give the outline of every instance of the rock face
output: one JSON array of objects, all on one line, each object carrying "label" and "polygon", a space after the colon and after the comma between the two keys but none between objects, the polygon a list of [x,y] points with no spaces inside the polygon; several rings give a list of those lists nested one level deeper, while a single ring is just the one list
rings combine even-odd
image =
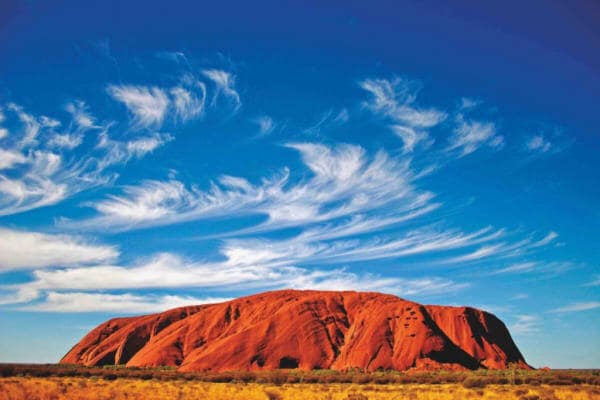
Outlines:
[{"label": "rock face", "polygon": [[182,371],[254,370],[284,368],[319,369],[329,368],[339,370],[358,368],[370,371],[380,369],[408,370],[506,368],[511,364],[523,368],[529,368],[504,324],[492,314],[472,308],[423,305],[386,294],[363,292],[336,292],[283,290],[255,295],[217,304],[183,307],[152,315],[112,319],[92,330],[64,356],[60,363],[84,364],[88,366],[118,364],[141,367],[173,366]]}]

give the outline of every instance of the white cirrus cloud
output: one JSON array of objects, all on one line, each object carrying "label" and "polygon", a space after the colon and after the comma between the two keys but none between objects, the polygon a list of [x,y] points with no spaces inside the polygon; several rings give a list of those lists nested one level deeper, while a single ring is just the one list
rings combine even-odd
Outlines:
[{"label": "white cirrus cloud", "polygon": [[358,83],[360,87],[369,93],[371,97],[362,104],[372,112],[389,120],[391,124],[392,131],[402,139],[405,152],[412,152],[417,144],[428,139],[427,129],[438,125],[446,119],[447,113],[434,108],[421,108],[415,105],[418,92],[418,88],[414,82],[396,77],[392,79],[366,79]]},{"label": "white cirrus cloud", "polygon": [[[416,179],[408,163],[393,159],[383,151],[378,152],[370,158],[362,147],[350,145],[327,146],[311,143],[291,143],[286,146],[298,151],[311,176],[292,184],[289,170],[285,169],[280,173],[263,179],[258,186],[241,177],[223,176],[216,182],[211,183],[209,190],[202,191],[194,187],[184,188],[183,184],[172,182],[168,185],[162,185],[155,181],[144,181],[137,190],[129,186],[125,195],[113,196],[101,202],[100,215],[88,221],[73,222],[79,227],[110,226],[118,229],[157,224],[163,224],[234,215],[266,215],[269,219],[260,229],[316,223],[366,212],[394,204],[398,214],[431,206],[427,203],[433,195],[414,189],[412,182]],[[179,198],[169,196],[170,201],[162,206],[163,212],[159,219],[156,214],[150,214],[147,222],[140,217],[136,225],[131,225],[132,220],[119,218],[124,214],[111,212],[127,205],[133,208],[140,202],[144,203],[148,193],[156,193],[156,189],[165,190],[174,184],[182,190],[169,192]]]},{"label": "white cirrus cloud", "polygon": [[[326,228],[306,232],[299,236],[287,240],[247,239],[227,239],[219,250],[225,260],[210,262],[193,262],[169,253],[161,253],[130,266],[123,266],[108,264],[47,270],[35,270],[32,282],[2,288],[15,293],[4,297],[1,302],[5,304],[33,301],[48,291],[81,290],[85,291],[160,288],[192,288],[263,289],[293,287],[298,288],[317,288],[367,290],[379,290],[402,295],[433,295],[461,289],[467,286],[466,282],[458,283],[445,278],[435,277],[406,278],[402,277],[382,277],[370,274],[352,272],[344,268],[325,269],[301,267],[296,265],[308,265],[335,264],[395,257],[406,257],[425,253],[459,249],[498,238],[498,234],[487,229],[470,235],[441,233],[437,234],[411,233],[400,239],[381,241],[370,239],[365,242],[354,240],[337,241],[333,239],[361,233],[373,228],[373,221],[362,220],[368,224],[349,224],[330,230]],[[381,221],[379,226],[386,226],[386,222]]]},{"label": "white cirrus cloud", "polygon": [[72,121],[76,128],[81,130],[85,130],[93,128],[99,128],[95,124],[95,117],[89,112],[87,104],[84,101],[78,100],[66,103],[65,110],[72,115]]},{"label": "white cirrus cloud", "polygon": [[[475,262],[493,257],[500,259],[507,259],[519,257],[524,257],[530,254],[540,247],[546,246],[554,240],[558,236],[555,232],[551,232],[541,239],[535,239],[531,236],[517,241],[507,242],[490,243],[480,247],[470,253],[449,258],[443,261],[446,263],[454,263]],[[546,263],[542,266],[538,266],[538,263],[532,262],[519,262],[490,273],[495,274],[525,272],[531,271],[535,269],[539,272],[552,272],[557,273],[562,271],[571,267],[571,264],[558,262]]]},{"label": "white cirrus cloud", "polygon": [[499,274],[516,273],[529,272],[535,269],[539,264],[535,262],[518,262],[520,263],[515,263],[508,266],[492,272],[492,274]]},{"label": "white cirrus cloud", "polygon": [[0,171],[2,170],[9,169],[16,165],[21,164],[26,162],[27,158],[21,152],[17,151],[5,150],[0,147]]},{"label": "white cirrus cloud", "polygon": [[36,116],[27,112],[19,105],[15,103],[8,103],[7,109],[17,117],[21,124],[20,141],[14,146],[18,149],[24,149],[37,146],[39,143],[37,140],[38,136],[43,130],[48,129],[52,130],[60,125],[60,122],[52,118],[43,115],[39,116]]},{"label": "white cirrus cloud", "polygon": [[560,235],[554,231],[550,231],[545,237],[533,243],[532,246],[537,247],[545,246],[554,241]]},{"label": "white cirrus cloud", "polygon": [[62,267],[70,265],[96,263],[115,259],[119,253],[115,247],[89,243],[79,238],[67,235],[53,235],[35,232],[23,231],[0,228],[0,270],[25,269],[34,269],[44,267]]},{"label": "white cirrus cloud", "polygon": [[167,112],[169,105],[169,99],[167,93],[163,90],[157,87],[153,87],[129,85],[109,85],[106,90],[113,98],[125,105],[133,117],[133,125],[138,128],[149,127],[157,127],[161,126]]},{"label": "white cirrus cloud", "polygon": [[[170,86],[120,84],[107,85],[105,91],[111,98],[123,104],[127,108],[129,117],[126,121],[113,120],[104,121],[93,114],[85,101],[77,99],[68,102],[63,106],[68,116],[59,120],[43,115],[34,115],[15,103],[0,104],[1,122],[8,118],[11,124],[9,140],[4,140],[9,134],[7,129],[0,126],[0,216],[21,213],[38,208],[54,205],[82,191],[111,183],[118,177],[116,167],[146,156],[173,139],[172,135],[158,131],[167,122],[172,123],[174,129],[181,123],[201,117],[204,113],[207,96],[207,85],[191,73],[177,76],[177,83]],[[214,96],[225,96],[233,100],[237,108],[242,103],[235,87],[235,77],[226,70],[204,70],[203,75],[214,83]],[[125,134],[118,129],[126,123],[130,128]],[[44,160],[51,162],[47,168],[43,166]]]},{"label": "white cirrus cloud", "polygon": [[505,244],[501,243],[491,245],[487,245],[480,247],[472,252],[461,256],[454,257],[448,260],[448,262],[453,263],[460,263],[478,260],[494,255],[499,254],[497,253],[505,248]]},{"label": "white cirrus cloud", "polygon": [[106,200],[95,203],[93,206],[96,210],[105,215],[109,215],[134,222],[140,220],[151,220],[166,216],[183,207],[188,207],[193,205],[195,201],[193,194],[186,189],[183,184],[177,181],[162,182],[158,181],[145,181],[142,186],[134,187],[125,187],[124,191],[126,196],[121,197],[113,196]]},{"label": "white cirrus cloud", "polygon": [[63,150],[73,150],[82,144],[86,133],[95,130],[103,130],[102,126],[96,124],[96,118],[89,112],[87,104],[81,100],[75,100],[65,105],[65,110],[71,115],[71,119],[66,125],[66,129],[51,135],[47,141],[48,147]]},{"label": "white cirrus cloud", "polygon": [[516,320],[510,327],[510,331],[517,335],[531,335],[536,333],[540,331],[540,324],[541,322],[539,316],[531,315],[524,314],[522,315],[518,315]]},{"label": "white cirrus cloud", "polygon": [[302,132],[306,135],[315,136],[319,136],[324,130],[341,126],[345,124],[349,121],[350,116],[348,111],[345,107],[339,111],[332,109],[330,109],[320,115],[316,121],[307,127],[303,128]]},{"label": "white cirrus cloud", "polygon": [[399,125],[392,125],[391,130],[398,136],[402,139],[403,143],[403,147],[405,152],[412,152],[415,148],[418,143],[427,140],[428,136],[425,132],[417,130],[411,127]]},{"label": "white cirrus cloud", "polygon": [[253,122],[258,126],[259,134],[260,136],[264,136],[269,134],[274,130],[276,125],[274,120],[271,117],[264,115],[254,119]]},{"label": "white cirrus cloud", "polygon": [[193,81],[191,82],[200,92],[200,97],[194,92],[180,86],[171,88],[169,92],[171,96],[172,106],[177,117],[182,121],[187,121],[202,115],[205,106],[207,89],[205,84],[199,81]]},{"label": "white cirrus cloud", "polygon": [[466,119],[461,113],[456,118],[457,124],[453,130],[453,134],[449,139],[448,151],[456,150],[460,151],[460,156],[464,156],[472,153],[481,147],[484,146],[497,150],[501,149],[504,145],[504,137],[498,134],[495,124],[491,122],[485,122]]},{"label": "white cirrus cloud", "polygon": [[585,284],[584,286],[592,287],[596,286],[600,286],[600,275],[597,275],[594,280],[591,281]]},{"label": "white cirrus cloud", "polygon": [[[0,305],[29,303],[23,308],[39,311],[73,311],[80,307],[82,311],[92,311],[93,307],[75,303],[66,304],[68,298],[72,302],[77,299],[67,297],[71,293],[90,294],[82,297],[82,302],[87,304],[86,299],[93,299],[104,291],[122,290],[187,288],[204,289],[218,288],[230,290],[248,290],[289,288],[335,290],[376,290],[404,296],[432,296],[464,289],[469,284],[455,282],[446,278],[434,277],[403,278],[399,277],[382,277],[373,274],[351,272],[344,268],[328,269],[313,269],[298,267],[276,261],[277,255],[268,249],[255,248],[253,252],[236,254],[235,250],[224,250],[227,260],[213,263],[191,262],[173,254],[161,253],[131,266],[101,265],[45,270],[40,269],[33,272],[33,281],[21,284],[0,286],[1,291],[10,293],[0,297]],[[161,302],[158,308],[168,308]],[[103,309],[103,304],[97,304],[97,309]]]},{"label": "white cirrus cloud", "polygon": [[25,311],[70,313],[91,312],[130,313],[147,313],[162,312],[166,310],[184,306],[224,302],[231,299],[227,298],[198,298],[190,296],[166,295],[143,295],[127,293],[123,294],[94,293],[80,292],[69,292],[63,293],[51,291],[46,294],[43,302],[20,307],[19,310]]},{"label": "white cirrus cloud", "polygon": [[[113,123],[100,123],[91,113],[83,101],[75,101],[66,105],[70,117],[60,122],[46,116],[38,116],[28,113],[19,105],[12,103],[6,107],[8,111],[16,116],[17,123],[13,140],[0,143],[0,215],[9,215],[55,204],[84,190],[112,182],[117,175],[110,169],[142,157],[173,139],[170,135],[158,133],[135,135],[129,134],[127,140],[119,140],[111,137]],[[96,141],[95,147],[89,142],[83,151],[79,147],[85,140]]]},{"label": "white cirrus cloud", "polygon": [[[170,87],[163,87],[139,85],[109,85],[106,90],[114,99],[124,104],[132,116],[131,124],[134,130],[147,129],[158,129],[167,121],[174,123],[185,122],[202,116],[204,112],[207,94],[206,84],[190,74],[186,74],[181,79],[178,85]],[[217,85],[215,96],[221,93],[231,97],[234,92],[236,104],[242,104],[239,96],[233,88],[233,77],[229,77],[231,81],[219,82],[231,86],[223,87]],[[219,71],[227,76],[231,76],[227,72]]]},{"label": "white cirrus cloud", "polygon": [[466,97],[462,97],[460,101],[460,106],[458,107],[462,110],[467,110],[472,109],[476,107],[481,104],[481,101],[476,99]]},{"label": "white cirrus cloud", "polygon": [[600,301],[589,301],[587,302],[579,302],[568,304],[568,305],[551,310],[551,312],[555,313],[576,312],[587,311],[596,309],[600,307]]},{"label": "white cirrus cloud", "polygon": [[152,152],[158,148],[173,140],[172,136],[168,134],[155,133],[142,136],[129,140],[113,140],[107,133],[103,132],[99,135],[99,140],[95,148],[103,150],[103,155],[96,163],[98,171],[102,171],[111,166],[126,163],[133,158],[140,158]]},{"label": "white cirrus cloud", "polygon": [[215,104],[218,97],[222,95],[232,102],[235,110],[239,109],[242,105],[240,96],[235,87],[235,77],[232,73],[218,69],[205,69],[203,72],[204,76],[212,81],[216,89],[212,102],[213,106]]},{"label": "white cirrus cloud", "polygon": [[525,145],[528,150],[534,152],[545,153],[549,151],[553,148],[552,143],[541,134],[532,136],[528,139]]},{"label": "white cirrus cloud", "polygon": [[[370,157],[362,147],[349,145],[326,146],[312,143],[289,143],[288,147],[297,151],[310,174],[291,184],[289,171],[263,180],[257,186],[241,177],[223,176],[207,190],[185,185],[177,180],[161,181],[147,180],[138,185],[125,187],[122,193],[88,204],[99,213],[88,220],[68,222],[65,226],[81,229],[103,229],[124,230],[219,217],[228,218],[246,215],[265,215],[267,220],[241,230],[220,234],[225,240],[220,252],[229,260],[251,260],[269,265],[288,266],[312,263],[328,264],[409,257],[436,252],[441,258],[435,262],[445,264],[476,263],[490,258],[507,259],[526,256],[555,239],[556,235],[553,231],[540,240],[531,237],[513,240],[501,229],[484,228],[469,234],[452,228],[439,229],[431,225],[419,223],[419,218],[436,210],[441,205],[432,201],[435,195],[415,188],[416,177],[409,164],[391,158],[383,151]],[[231,239],[237,235],[254,235],[293,227],[299,228],[300,232],[288,239],[270,240],[259,238]],[[377,233],[394,227],[394,237]],[[455,253],[452,257],[441,257],[448,251]]]},{"label": "white cirrus cloud", "polygon": [[169,135],[164,135],[156,134],[151,136],[146,137],[142,137],[132,140],[125,142],[125,147],[127,151],[133,156],[140,158],[147,154],[152,152],[173,138]]},{"label": "white cirrus cloud", "polygon": [[20,170],[10,176],[0,173],[0,215],[8,215],[25,211],[31,209],[53,204],[65,198],[69,190],[68,186],[63,179],[65,171],[62,167],[62,157],[50,151],[40,150],[30,151],[26,153],[17,153],[13,150],[5,153],[11,154],[18,159],[11,158],[12,168],[17,162]]},{"label": "white cirrus cloud", "polygon": [[49,147],[59,148],[71,150],[77,147],[82,144],[83,140],[83,135],[79,134],[71,134],[68,133],[64,134],[55,134],[48,142]]}]

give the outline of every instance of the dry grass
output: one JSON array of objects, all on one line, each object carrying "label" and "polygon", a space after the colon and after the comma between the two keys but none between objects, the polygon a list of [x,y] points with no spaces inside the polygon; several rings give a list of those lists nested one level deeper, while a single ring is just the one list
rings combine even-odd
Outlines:
[{"label": "dry grass", "polygon": [[485,370],[452,372],[446,371],[411,373],[384,371],[369,373],[357,370],[342,372],[327,370],[310,371],[282,370],[253,372],[191,373],[181,373],[169,368],[150,369],[126,368],[121,366],[89,367],[70,365],[46,365],[0,364],[0,400],[54,400],[65,399],[106,400],[200,399],[204,400],[239,399],[283,400],[287,399],[308,400],[314,399],[337,400],[375,400],[379,399],[438,400],[498,399],[513,400],[577,400],[600,399],[600,370],[544,370],[530,371],[517,369],[498,371]]},{"label": "dry grass", "polygon": [[141,379],[120,378],[115,380],[109,380],[96,377],[87,378],[77,377],[8,377],[0,379],[0,400],[54,400],[65,399],[98,400],[105,399],[109,400],[127,399],[134,400],[175,399],[228,400],[232,399],[263,400],[384,400],[396,399],[425,400],[500,399],[507,400],[588,400],[600,398],[600,389],[597,385],[577,384],[567,386],[539,385],[488,385],[482,388],[468,388],[460,384],[366,384],[344,383],[287,383],[279,385],[268,383],[214,383],[201,381]]}]

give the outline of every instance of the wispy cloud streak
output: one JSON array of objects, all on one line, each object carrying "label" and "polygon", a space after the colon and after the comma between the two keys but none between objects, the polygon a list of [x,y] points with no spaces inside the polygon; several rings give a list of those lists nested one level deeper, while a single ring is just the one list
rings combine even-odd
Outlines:
[{"label": "wispy cloud streak", "polygon": [[553,310],[550,312],[556,313],[575,312],[579,312],[592,310],[600,308],[600,302],[596,301],[591,301],[587,302],[579,302],[570,304],[563,307],[560,307]]},{"label": "wispy cloud streak", "polygon": [[90,312],[129,313],[144,313],[161,312],[165,310],[183,306],[216,303],[229,300],[229,298],[200,298],[189,296],[165,295],[161,296],[151,295],[140,295],[128,293],[122,294],[91,293],[81,292],[71,292],[63,293],[51,291],[46,294],[43,302],[17,308],[22,311],[49,312],[74,313]]},{"label": "wispy cloud streak", "polygon": [[510,331],[518,335],[531,335],[539,332],[540,328],[540,321],[539,317],[532,315],[518,315],[515,323],[510,326]]},{"label": "wispy cloud streak", "polygon": [[[103,265],[50,270],[35,270],[33,281],[23,284],[0,287],[5,294],[0,299],[0,304],[20,304],[42,299],[42,303],[24,307],[31,310],[46,311],[61,310],[65,311],[88,310],[87,301],[101,295],[98,290],[112,290],[166,288],[184,288],[207,289],[222,288],[234,286],[238,289],[271,289],[287,287],[302,289],[355,290],[377,290],[404,296],[417,295],[429,295],[463,289],[468,284],[437,277],[426,277],[410,279],[394,277],[382,277],[371,274],[357,274],[343,269],[311,269],[273,262],[276,257],[270,249],[258,249],[245,253],[239,249],[224,249],[226,261],[211,263],[190,262],[173,254],[163,253],[135,265],[127,267],[112,265]],[[81,308],[75,305],[67,306],[66,301],[80,299],[85,303]],[[134,300],[129,298],[124,299],[111,295],[106,298],[111,303],[113,298],[116,302]],[[136,301],[143,302],[140,296]]]},{"label": "wispy cloud streak", "polygon": [[105,246],[88,243],[80,238],[67,235],[52,235],[34,232],[13,230],[0,227],[0,270],[23,269],[34,269],[42,267],[89,264],[113,260],[119,255],[118,250],[111,246]]},{"label": "wispy cloud streak", "polygon": [[[542,238],[483,225],[468,232],[452,226],[437,211],[443,206],[437,196],[424,188],[423,179],[437,166],[485,147],[499,150],[505,143],[494,122],[475,120],[466,115],[477,103],[464,99],[458,114],[418,105],[419,85],[404,79],[364,79],[359,84],[369,97],[361,106],[402,140],[402,152],[370,151],[358,145],[341,143],[327,144],[313,142],[330,127],[340,127],[350,120],[348,109],[327,111],[301,134],[313,136],[312,141],[284,142],[280,150],[299,161],[261,178],[221,175],[208,182],[186,182],[173,171],[167,179],[141,179],[81,204],[91,209],[94,216],[60,221],[55,228],[69,232],[119,232],[210,219],[235,219],[243,216],[257,222],[248,227],[225,231],[216,236],[218,250],[204,261],[164,252],[130,261],[119,260],[119,250],[76,236],[5,230],[0,245],[8,253],[16,241],[28,244],[21,250],[0,256],[0,269],[28,269],[30,282],[0,286],[0,304],[47,312],[92,312],[94,303],[103,303],[95,310],[145,312],[217,299],[212,297],[180,296],[184,289],[212,291],[291,288],[377,290],[409,297],[445,294],[463,289],[470,284],[430,274],[433,269],[501,260],[503,267],[492,274],[525,273],[551,267],[523,259],[555,241],[559,234],[551,232]],[[60,202],[77,192],[116,181],[117,167],[152,154],[175,139],[176,133],[164,133],[224,105],[228,114],[237,112],[242,104],[233,73],[219,69],[203,69],[195,76],[185,54],[162,54],[188,71],[170,84],[109,84],[103,94],[120,104],[121,120],[106,122],[95,116],[85,102],[74,100],[65,105],[69,118],[59,120],[29,113],[14,103],[2,107],[0,121],[4,127],[5,113],[19,122],[6,130],[0,151],[0,216]],[[422,151],[432,149],[437,139],[435,167],[417,168]],[[266,115],[255,119],[260,135],[267,136],[277,124]],[[527,315],[521,315],[515,327],[522,332],[532,331],[536,322]],[[370,265],[382,259],[390,264],[385,276],[367,272]],[[432,136],[444,125],[453,131],[444,141]],[[158,289],[177,294],[146,295],[140,293]],[[417,271],[409,265],[426,257],[427,262]],[[201,242],[208,237],[190,238]]]},{"label": "wispy cloud streak", "polygon": [[[177,83],[170,87],[123,84],[107,86],[106,92],[110,98],[123,104],[128,111],[129,119],[106,122],[96,117],[83,100],[72,100],[63,107],[69,117],[58,120],[44,115],[34,115],[15,103],[1,105],[1,123],[10,127],[10,136],[7,127],[0,130],[0,216],[13,214],[55,204],[81,191],[113,182],[117,175],[111,168],[145,156],[174,139],[173,135],[159,132],[166,123],[171,127],[203,116],[207,95],[207,85],[190,72],[179,79]],[[241,101],[235,89],[233,76],[225,71],[214,70],[208,78],[217,80],[215,96],[219,93],[235,98],[237,108]],[[127,133],[123,134],[123,126],[127,126]]]},{"label": "wispy cloud streak", "polygon": [[405,152],[412,152],[418,143],[425,142],[429,139],[427,129],[436,126],[446,119],[447,113],[434,108],[420,108],[415,105],[419,88],[416,83],[396,77],[392,79],[367,79],[359,82],[360,87],[371,95],[370,100],[363,103],[365,107],[377,115],[387,118],[390,122],[390,127],[393,132],[402,139]]},{"label": "wispy cloud streak", "polygon": [[[76,222],[78,227],[96,227],[127,229],[233,215],[265,215],[269,218],[263,225],[254,228],[254,232],[277,229],[284,227],[308,225],[371,212],[394,206],[393,219],[408,212],[423,212],[432,210],[438,206],[431,202],[432,193],[417,190],[412,182],[416,179],[408,160],[402,161],[394,159],[381,150],[370,159],[362,147],[350,145],[340,145],[332,147],[311,143],[291,143],[286,146],[297,151],[312,175],[295,183],[290,182],[290,170],[284,169],[280,173],[262,180],[258,186],[240,177],[224,176],[210,185],[210,189],[203,191],[194,186],[187,187],[180,182],[146,181],[136,187],[126,187],[123,195],[111,197],[91,205],[101,214],[88,221]],[[155,209],[159,202],[161,212],[157,213]],[[134,219],[126,217],[135,215]]]},{"label": "wispy cloud streak", "polygon": [[494,122],[485,122],[467,119],[463,114],[458,114],[456,118],[456,126],[453,131],[453,135],[449,139],[448,151],[456,150],[460,152],[460,156],[464,156],[472,153],[482,146],[486,146],[492,149],[497,150],[501,149],[504,145],[504,137],[498,134]]},{"label": "wispy cloud streak", "polygon": [[126,85],[110,85],[107,89],[108,93],[114,98],[124,104],[133,116],[133,122],[135,127],[160,127],[165,117],[169,104],[169,100],[166,93],[162,89],[155,87],[150,87]]},{"label": "wispy cloud streak", "polygon": [[238,110],[242,104],[240,96],[235,87],[235,77],[232,73],[218,69],[205,69],[203,72],[204,76],[211,80],[216,89],[213,97],[212,104],[215,105],[217,100],[221,95],[231,101],[235,110]]}]

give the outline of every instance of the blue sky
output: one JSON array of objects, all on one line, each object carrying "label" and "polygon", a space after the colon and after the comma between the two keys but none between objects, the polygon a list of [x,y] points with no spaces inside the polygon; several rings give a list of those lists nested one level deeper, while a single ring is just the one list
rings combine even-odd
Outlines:
[{"label": "blue sky", "polygon": [[477,4],[470,2],[346,2],[324,6],[317,1],[293,6],[277,2],[201,4],[180,1],[82,2],[7,1],[0,8],[0,361],[55,362],[88,330],[111,316],[145,313],[281,288],[342,289],[382,291],[429,304],[472,305],[493,312],[505,321],[528,361],[535,366],[600,368],[600,254],[597,242],[600,223],[599,113],[600,67],[598,6],[588,0],[557,5],[544,2]]}]

